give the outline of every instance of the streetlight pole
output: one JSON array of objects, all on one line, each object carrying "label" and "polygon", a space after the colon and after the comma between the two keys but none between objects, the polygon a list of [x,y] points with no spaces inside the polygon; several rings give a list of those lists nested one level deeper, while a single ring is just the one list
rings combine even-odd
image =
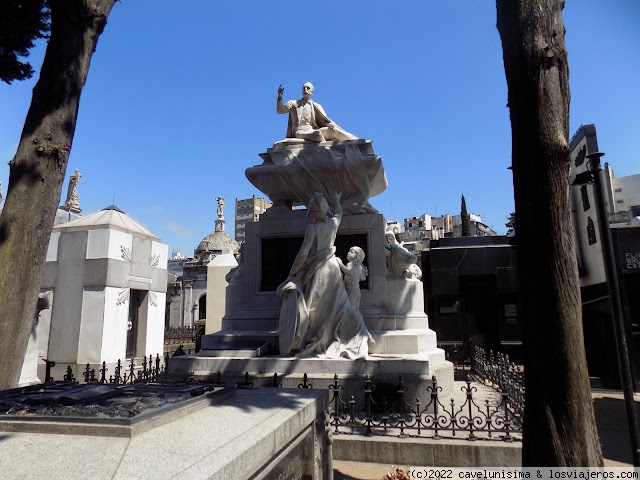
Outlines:
[{"label": "streetlight pole", "polygon": [[600,157],[605,154],[601,152],[595,152],[587,155],[590,161],[591,172],[593,176],[597,214],[600,230],[601,243],[612,314],[612,322],[616,345],[621,382],[623,391],[632,450],[633,461],[634,467],[640,467],[640,434],[637,415],[634,403],[633,390],[633,383],[624,323],[622,306],[612,238],[609,223],[609,219],[606,207],[607,202],[604,186],[604,173],[601,167]]}]

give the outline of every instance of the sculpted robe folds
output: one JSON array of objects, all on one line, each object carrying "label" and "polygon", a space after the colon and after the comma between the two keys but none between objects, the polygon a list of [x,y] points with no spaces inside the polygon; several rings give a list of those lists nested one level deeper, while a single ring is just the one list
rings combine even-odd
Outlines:
[{"label": "sculpted robe folds", "polygon": [[323,358],[337,358],[344,357],[352,359],[366,358],[368,354],[368,346],[369,332],[360,313],[351,303],[343,283],[340,267],[334,253],[336,249],[333,245],[340,220],[335,218],[326,222],[319,222],[308,226],[305,232],[305,239],[298,255],[304,262],[296,274],[278,287],[277,292],[283,299],[280,315],[280,355],[287,355],[293,352],[299,357],[316,356]]}]

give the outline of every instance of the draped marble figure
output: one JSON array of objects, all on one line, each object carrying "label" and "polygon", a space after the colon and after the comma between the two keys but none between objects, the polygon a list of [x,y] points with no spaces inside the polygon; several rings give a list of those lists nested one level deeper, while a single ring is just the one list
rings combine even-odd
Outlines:
[{"label": "draped marble figure", "polygon": [[296,257],[289,273],[289,277],[278,287],[277,294],[283,299],[279,322],[281,355],[295,354],[299,357],[317,356],[321,358],[348,358],[353,359],[368,358],[368,342],[373,341],[360,313],[351,303],[343,282],[340,266],[336,257],[334,243],[343,213],[340,203],[340,193],[335,193],[332,198],[334,211],[332,215],[327,201],[321,193],[315,193],[311,198],[308,205],[308,214],[314,221],[306,228],[303,243]]}]

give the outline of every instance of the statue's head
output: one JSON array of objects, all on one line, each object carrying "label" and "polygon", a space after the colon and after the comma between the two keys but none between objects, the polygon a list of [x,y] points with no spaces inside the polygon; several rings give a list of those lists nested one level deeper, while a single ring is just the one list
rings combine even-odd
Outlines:
[{"label": "statue's head", "polygon": [[385,237],[388,243],[393,244],[397,243],[397,240],[393,232],[392,231],[388,231],[385,233]]},{"label": "statue's head", "polygon": [[313,95],[314,91],[314,87],[312,83],[308,82],[307,82],[303,84],[302,89],[302,93],[303,97],[307,99],[311,97]]},{"label": "statue's head", "polygon": [[330,211],[328,203],[324,196],[320,193],[316,192],[311,198],[308,205],[308,216],[312,216],[312,218],[317,219],[324,221],[328,221],[328,215]]},{"label": "statue's head", "polygon": [[354,247],[351,247],[347,255],[347,259],[348,261],[352,261],[356,260],[361,264],[365,258],[365,254],[361,247],[356,246],[352,246]]}]

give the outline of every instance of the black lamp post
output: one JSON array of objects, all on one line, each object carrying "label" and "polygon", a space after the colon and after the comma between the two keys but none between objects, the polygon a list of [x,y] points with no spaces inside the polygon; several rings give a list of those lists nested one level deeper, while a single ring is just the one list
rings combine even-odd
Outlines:
[{"label": "black lamp post", "polygon": [[640,434],[637,415],[635,408],[633,394],[633,382],[631,372],[631,367],[625,331],[621,298],[612,239],[606,205],[607,201],[605,189],[604,173],[601,167],[600,158],[605,154],[601,152],[595,152],[587,155],[590,161],[590,170],[576,176],[574,184],[587,183],[594,183],[595,200],[601,240],[602,249],[612,315],[612,323],[615,339],[622,388],[624,397],[632,450],[633,461],[634,467],[640,467]]}]

